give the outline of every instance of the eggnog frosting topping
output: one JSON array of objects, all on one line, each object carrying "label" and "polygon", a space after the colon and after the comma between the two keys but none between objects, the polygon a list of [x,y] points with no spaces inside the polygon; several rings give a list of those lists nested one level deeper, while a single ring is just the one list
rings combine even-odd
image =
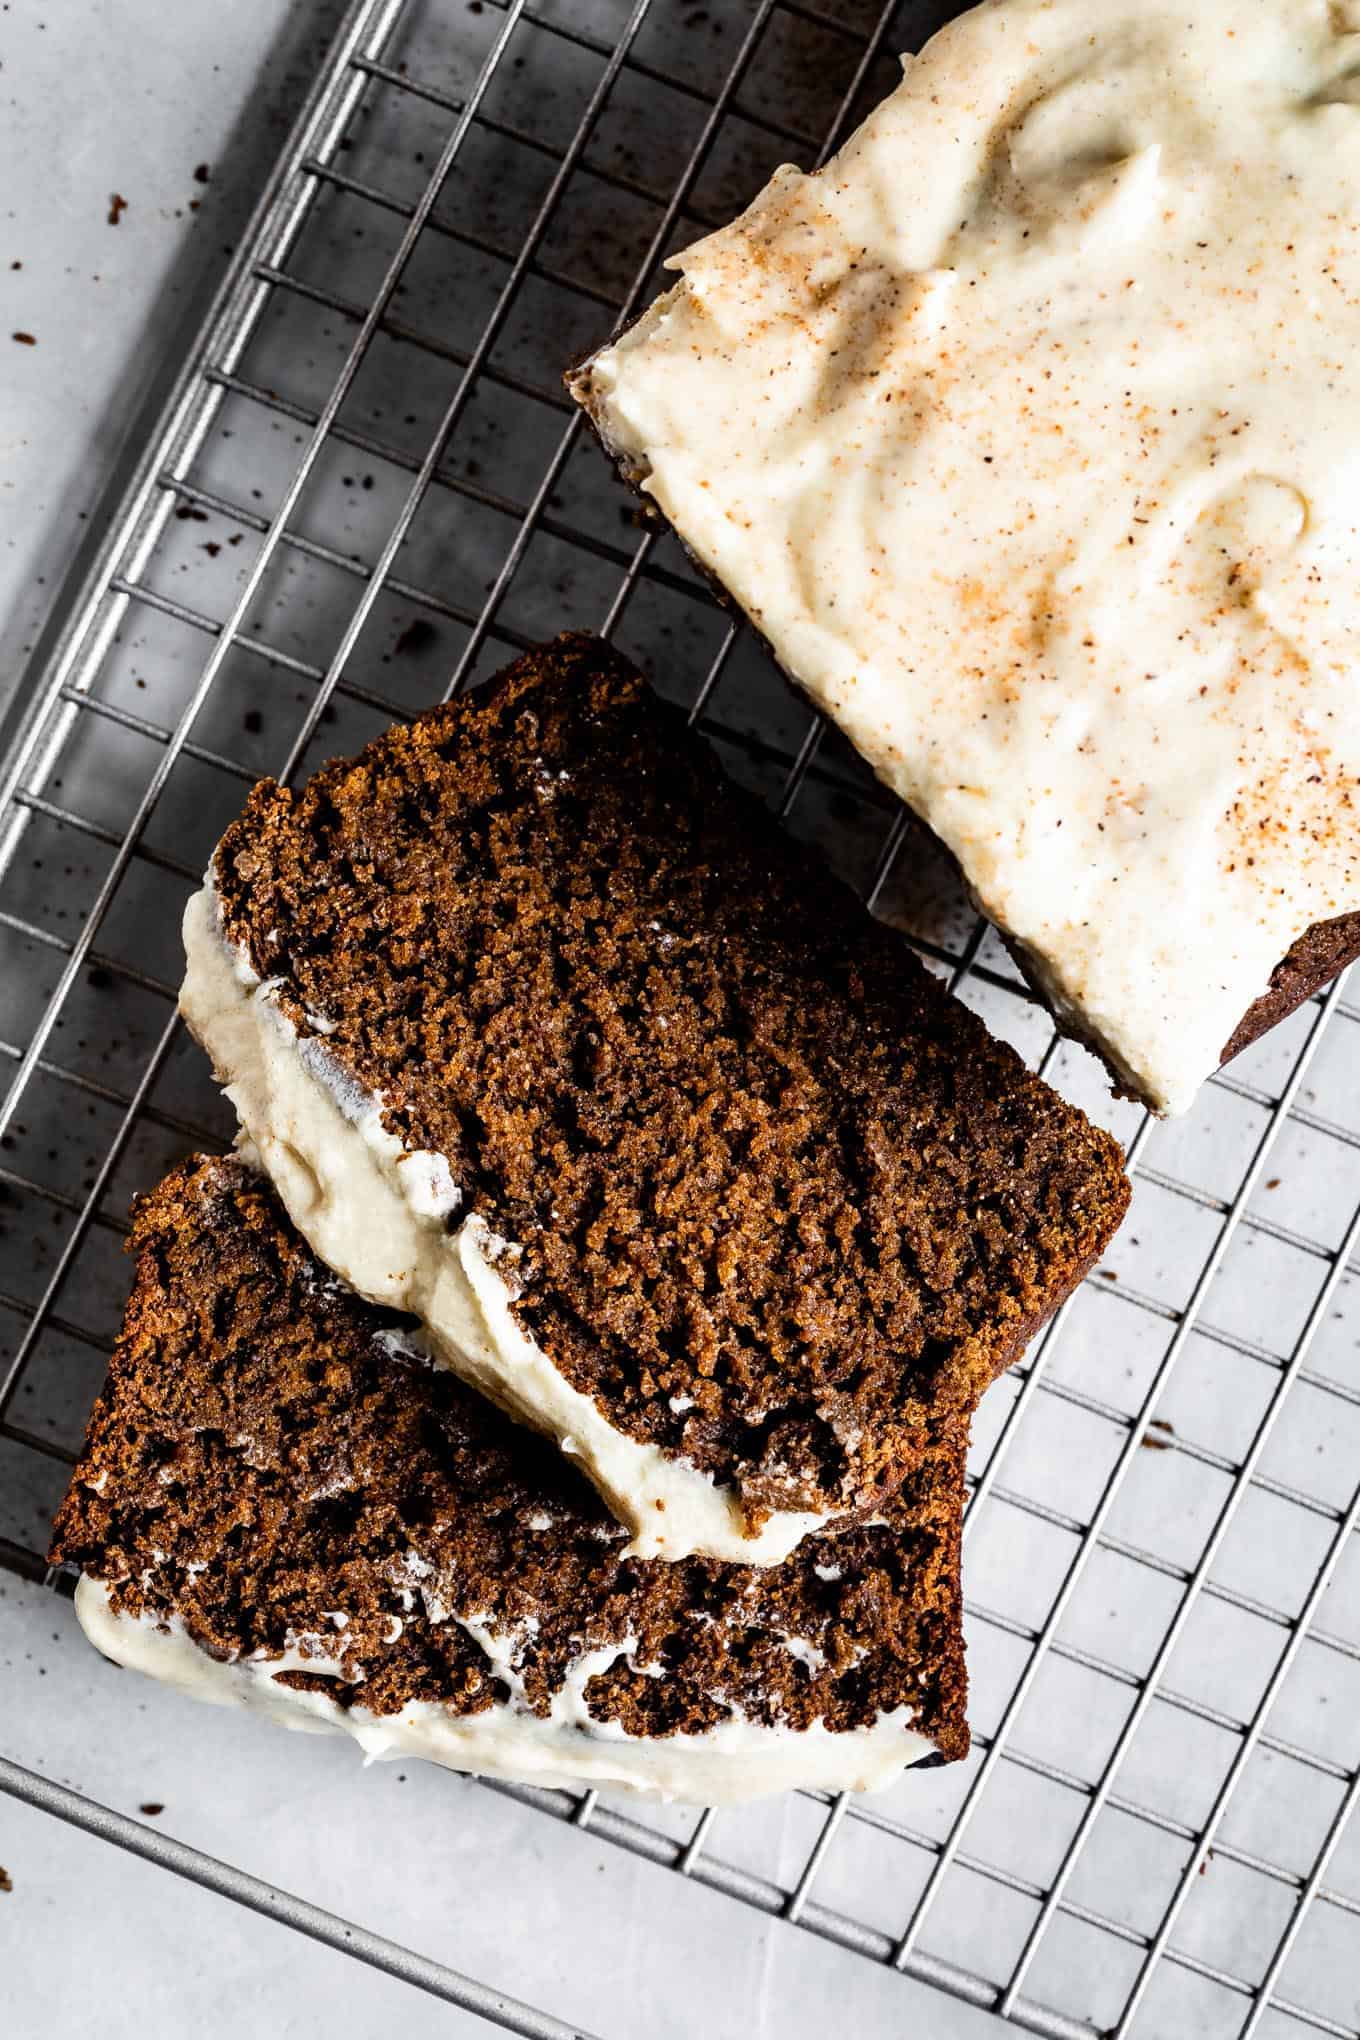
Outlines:
[{"label": "eggnog frosting topping", "polygon": [[781,168],[743,218],[673,260],[682,282],[574,380],[608,444],[763,631],[781,661],[956,855],[978,900],[1019,945],[1058,1006],[1158,1110],[1184,1111],[1292,943],[1312,925],[1360,908],[1355,802],[1360,722],[1360,5],[1281,0],[993,0],[949,25],[907,68],[903,83],[818,176]]}]

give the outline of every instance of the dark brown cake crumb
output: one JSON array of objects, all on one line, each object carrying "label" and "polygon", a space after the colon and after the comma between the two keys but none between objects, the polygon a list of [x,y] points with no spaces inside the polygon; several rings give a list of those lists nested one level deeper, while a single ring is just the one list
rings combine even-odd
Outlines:
[{"label": "dark brown cake crumb", "polygon": [[278,1677],[383,1715],[415,1699],[474,1714],[507,1697],[459,1615],[521,1639],[516,1669],[527,1705],[541,1715],[582,1652],[634,1637],[629,1654],[586,1687],[590,1713],[641,1737],[707,1728],[737,1710],[753,1721],[850,1730],[904,1704],[948,1758],[968,1750],[958,1571],[965,1440],[961,1424],[913,1472],[879,1524],[808,1540],[784,1566],[760,1569],[695,1559],[673,1564],[622,1558],[624,1534],[562,1456],[419,1355],[406,1321],[365,1304],[327,1275],[291,1228],[269,1187],[238,1159],[189,1161],[137,1207],[130,1244],[138,1268],[121,1338],[53,1537],[52,1561],[72,1560],[108,1585],[117,1611],[183,1622],[194,1642],[219,1659],[278,1654],[306,1637],[343,1666],[342,1680],[298,1670]]},{"label": "dark brown cake crumb", "polygon": [[612,1424],[734,1485],[753,1527],[777,1507],[840,1515],[874,1510],[925,1445],[932,1422],[968,1410],[1091,1265],[1123,1216],[1129,1193],[1117,1145],[1024,1069],[842,886],[718,773],[711,752],[618,655],[595,639],[570,636],[517,662],[485,693],[429,712],[291,792],[264,781],[220,846],[215,865],[226,936],[243,947],[302,1037],[327,1026],[313,1048],[385,1103],[384,1124],[410,1147],[446,1155],[468,1211],[520,1247],[518,1319],[574,1387],[593,1397]]}]

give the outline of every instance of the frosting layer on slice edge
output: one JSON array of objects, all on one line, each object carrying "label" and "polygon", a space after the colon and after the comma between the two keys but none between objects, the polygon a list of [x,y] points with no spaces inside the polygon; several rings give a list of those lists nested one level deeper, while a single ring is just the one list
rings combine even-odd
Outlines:
[{"label": "frosting layer on slice edge", "polygon": [[864,1727],[834,1732],[819,1721],[801,1731],[733,1717],[704,1732],[643,1739],[589,1715],[583,1689],[626,1645],[586,1654],[545,1718],[516,1703],[499,1703],[475,1715],[460,1715],[433,1702],[409,1702],[395,1714],[379,1715],[355,1703],[343,1707],[327,1694],[281,1685],[274,1674],[289,1670],[339,1677],[337,1667],[324,1658],[291,1653],[275,1658],[220,1661],[198,1647],[180,1621],[165,1627],[146,1617],[119,1614],[104,1583],[86,1574],[76,1588],[76,1614],[87,1637],[104,1656],[204,1702],[254,1711],[293,1731],[349,1735],[360,1744],[367,1761],[414,1757],[478,1775],[537,1785],[578,1784],[654,1798],[722,1806],[798,1788],[866,1791],[884,1788],[936,1746],[911,1725],[912,1709],[900,1707]]},{"label": "frosting layer on slice edge", "polygon": [[187,968],[179,1006],[191,1031],[205,1049],[291,1220],[321,1260],[362,1296],[422,1320],[436,1357],[514,1418],[549,1436],[577,1463],[632,1535],[631,1555],[676,1560],[694,1554],[758,1566],[782,1563],[804,1538],[835,1520],[816,1512],[776,1511],[755,1534],[748,1533],[736,1493],[688,1462],[614,1428],[591,1397],[574,1388],[513,1317],[511,1291],[496,1265],[515,1252],[474,1213],[450,1230],[458,1197],[443,1156],[410,1153],[382,1126],[380,1100],[354,1086],[317,1038],[300,1038],[245,956],[225,942],[211,874],[186,907],[183,929]]}]

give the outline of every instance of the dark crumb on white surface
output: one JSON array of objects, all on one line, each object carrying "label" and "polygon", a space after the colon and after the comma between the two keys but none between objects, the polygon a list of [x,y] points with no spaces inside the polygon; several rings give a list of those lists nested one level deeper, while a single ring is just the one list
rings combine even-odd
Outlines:
[{"label": "dark crumb on white surface", "polygon": [[407,655],[422,652],[438,640],[438,629],[426,618],[416,618],[404,628],[396,639],[393,649],[395,655]]},{"label": "dark crumb on white surface", "polygon": [[11,1894],[14,1888],[11,1875],[4,1867],[0,1865],[0,1894]]},{"label": "dark crumb on white surface", "polygon": [[145,1817],[155,1817],[164,1812],[164,1803],[157,1801],[147,1801],[139,1804],[139,1812]]},{"label": "dark crumb on white surface", "polygon": [[107,217],[107,223],[115,227],[119,225],[123,214],[128,208],[128,200],[116,191],[110,194],[109,209]]},{"label": "dark crumb on white surface", "polygon": [[1141,1442],[1143,1449],[1158,1451],[1168,1450],[1175,1435],[1174,1427],[1169,1421],[1162,1419],[1152,1419],[1147,1431]]}]

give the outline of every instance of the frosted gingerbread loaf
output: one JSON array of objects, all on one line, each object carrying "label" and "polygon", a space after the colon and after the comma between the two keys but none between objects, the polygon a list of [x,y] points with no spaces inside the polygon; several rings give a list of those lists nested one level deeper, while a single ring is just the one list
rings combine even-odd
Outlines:
[{"label": "frosted gingerbread loaf", "polygon": [[816,176],[785,167],[735,223],[673,258],[681,280],[619,338],[568,377],[609,453],[767,640],[777,659],[941,840],[1063,1025],[1098,1049],[1122,1087],[1162,1113],[1186,1110],[1204,1080],[1360,951],[1356,787],[1360,764],[1360,91],[1360,7],[1330,0],[992,0],[950,23],[906,67],[902,84]]}]

